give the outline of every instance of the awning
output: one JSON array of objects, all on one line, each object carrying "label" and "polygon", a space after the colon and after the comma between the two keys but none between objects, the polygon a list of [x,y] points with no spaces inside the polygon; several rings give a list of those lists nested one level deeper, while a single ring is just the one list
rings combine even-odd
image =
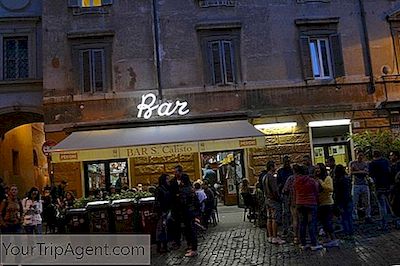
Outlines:
[{"label": "awning", "polygon": [[205,152],[255,147],[263,147],[265,144],[264,134],[257,130],[246,120],[241,120],[237,121],[200,123],[159,126],[102,130],[82,131],[74,132],[60,143],[51,149],[53,163],[64,162],[136,157],[149,156],[163,156],[181,153]]}]

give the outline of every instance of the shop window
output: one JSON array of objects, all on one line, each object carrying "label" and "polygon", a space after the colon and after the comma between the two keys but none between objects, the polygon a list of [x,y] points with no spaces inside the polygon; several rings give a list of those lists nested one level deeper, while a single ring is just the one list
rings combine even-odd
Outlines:
[{"label": "shop window", "polygon": [[200,26],[197,28],[200,39],[203,56],[204,68],[204,82],[208,85],[231,85],[239,83],[241,70],[240,65],[240,25],[236,24],[232,25],[224,25],[228,28],[220,29],[217,27],[223,27],[223,25]]},{"label": "shop window", "polygon": [[316,79],[329,79],[341,77],[345,75],[344,64],[342,52],[340,35],[337,32],[337,26],[338,20],[334,18],[335,19],[309,20],[296,20],[296,24],[298,25],[300,32],[300,51],[303,74],[305,80]]},{"label": "shop window", "polygon": [[21,37],[7,37],[3,38],[3,76],[5,80],[11,80],[29,78],[29,65],[28,42],[28,36],[23,36]]},{"label": "shop window", "polygon": [[111,187],[114,186],[117,192],[127,188],[129,188],[128,167],[128,164],[126,160],[120,160],[116,161],[107,161],[85,162],[85,195],[93,195],[99,191],[103,192],[109,192]]}]

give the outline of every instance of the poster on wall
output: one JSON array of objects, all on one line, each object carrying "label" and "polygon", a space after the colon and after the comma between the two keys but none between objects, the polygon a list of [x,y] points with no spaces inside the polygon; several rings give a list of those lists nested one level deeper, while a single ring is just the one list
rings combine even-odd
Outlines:
[{"label": "poster on wall", "polygon": [[236,194],[236,190],[235,183],[233,178],[228,178],[227,181],[227,186],[228,194]]}]

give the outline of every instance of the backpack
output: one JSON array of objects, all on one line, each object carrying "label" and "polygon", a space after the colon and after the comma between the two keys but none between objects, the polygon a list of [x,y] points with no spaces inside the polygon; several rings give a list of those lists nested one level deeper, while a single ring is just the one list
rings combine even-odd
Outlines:
[{"label": "backpack", "polygon": [[258,181],[260,185],[260,189],[264,192],[264,186],[265,178],[267,173],[268,172],[264,170],[259,174]]}]

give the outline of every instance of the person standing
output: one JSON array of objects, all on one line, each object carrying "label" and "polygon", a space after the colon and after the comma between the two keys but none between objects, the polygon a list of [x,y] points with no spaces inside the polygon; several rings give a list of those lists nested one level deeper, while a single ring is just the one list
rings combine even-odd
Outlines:
[{"label": "person standing", "polygon": [[329,156],[326,161],[326,167],[329,168],[328,174],[333,180],[334,178],[336,163],[335,158],[333,156]]},{"label": "person standing", "polygon": [[350,170],[350,174],[353,180],[353,198],[354,208],[353,219],[358,221],[358,204],[361,198],[363,204],[365,207],[365,222],[371,222],[371,218],[370,195],[370,191],[367,179],[369,171],[367,162],[365,161],[365,157],[363,151],[357,151],[357,160],[350,162],[349,168]]},{"label": "person standing", "polygon": [[333,180],[334,188],[334,199],[336,206],[340,209],[341,217],[341,222],[344,232],[348,238],[353,238],[353,208],[352,185],[352,180],[347,174],[345,169],[342,165],[338,165],[335,169],[335,179]]},{"label": "person standing", "polygon": [[0,206],[0,225],[2,233],[11,234],[15,234],[23,232],[21,227],[23,218],[23,207],[20,200],[17,196],[18,192],[18,189],[16,185],[11,185],[8,194],[8,198],[4,199]]},{"label": "person standing", "polygon": [[325,247],[335,247],[339,246],[339,243],[335,236],[333,227],[332,223],[333,215],[333,207],[334,203],[333,198],[333,194],[334,190],[332,178],[328,174],[325,165],[319,162],[316,167],[315,177],[319,182],[321,190],[320,189],[318,202],[319,202],[318,210],[318,214],[319,220],[323,227],[325,233],[329,239],[329,242],[325,243]]},{"label": "person standing", "polygon": [[307,170],[307,175],[312,176],[314,175],[315,169],[314,165],[312,164],[312,160],[310,156],[311,155],[304,155],[303,158],[303,165],[306,166]]},{"label": "person standing", "polygon": [[27,234],[31,234],[35,233],[38,234],[42,234],[42,219],[41,215],[43,210],[42,199],[41,201],[41,196],[38,189],[33,186],[28,193],[27,198],[23,199],[22,204],[24,212],[23,223],[24,229]]},{"label": "person standing", "polygon": [[211,188],[214,188],[214,184],[218,183],[217,182],[217,175],[215,171],[212,168],[210,164],[206,164],[205,167],[203,178],[203,180],[206,180]]},{"label": "person standing", "polygon": [[278,170],[277,175],[277,181],[279,189],[279,191],[282,196],[282,219],[280,222],[283,226],[283,235],[287,235],[289,230],[291,218],[290,209],[288,199],[286,194],[282,193],[285,184],[288,178],[293,175],[293,170],[291,166],[291,161],[289,156],[285,155],[282,162],[283,166]]},{"label": "person standing", "polygon": [[205,204],[204,219],[203,218],[204,225],[207,229],[208,228],[208,224],[210,220],[212,213],[215,209],[216,208],[215,203],[215,195],[213,191],[209,186],[208,182],[205,180],[203,183],[203,190],[207,197],[205,201]]},{"label": "person standing", "polygon": [[179,207],[179,196],[180,190],[181,178],[183,174],[183,169],[181,165],[177,165],[174,169],[174,176],[170,183],[169,189],[171,200],[171,220],[169,226],[168,224],[171,240],[173,241],[172,246],[173,249],[179,249],[181,245],[181,237],[182,233],[181,229],[182,215],[181,209]]},{"label": "person standing", "polygon": [[283,189],[283,194],[286,196],[291,215],[291,229],[292,227],[294,237],[293,242],[294,244],[298,244],[299,238],[299,225],[297,208],[295,200],[294,189],[294,185],[295,177],[301,173],[302,171],[302,167],[297,164],[293,166],[293,175],[288,178]]},{"label": "person standing", "polygon": [[281,218],[282,210],[282,203],[277,182],[277,178],[275,174],[276,170],[274,161],[269,161],[267,164],[267,173],[264,179],[264,190],[266,202],[267,212],[267,221],[268,241],[271,243],[280,245],[286,242],[278,237],[278,222]]},{"label": "person standing", "polygon": [[396,176],[400,171],[400,152],[398,151],[394,151],[390,152],[389,158],[391,162],[391,181],[393,185],[395,182]]},{"label": "person standing", "polygon": [[388,213],[388,209],[391,212],[388,198],[390,191],[391,185],[390,168],[390,164],[388,160],[382,157],[381,152],[376,149],[373,153],[373,159],[369,165],[369,173],[371,177],[375,182],[376,194],[378,201],[379,208],[381,219],[381,230],[388,230],[386,217]]},{"label": "person standing", "polygon": [[166,174],[162,174],[159,178],[158,186],[155,194],[156,210],[159,219],[158,219],[156,232],[157,251],[160,253],[168,252],[168,231],[167,224],[170,213],[171,204],[170,199],[171,199],[170,195],[169,186],[169,176]]},{"label": "person standing", "polygon": [[312,177],[308,175],[309,168],[307,166],[303,166],[298,169],[298,173],[295,178],[294,185],[294,190],[295,200],[299,217],[300,227],[299,225],[300,241],[300,247],[305,250],[308,246],[306,240],[306,232],[308,228],[308,230],[311,243],[311,249],[315,251],[323,248],[317,241],[317,211],[318,203],[319,185],[317,181]]},{"label": "person standing", "polygon": [[187,174],[181,174],[181,183],[179,189],[179,202],[178,206],[182,211],[182,220],[185,228],[184,231],[185,238],[187,242],[188,248],[185,257],[192,257],[197,256],[197,249],[198,245],[196,229],[195,224],[196,218],[200,216],[200,204]]}]

